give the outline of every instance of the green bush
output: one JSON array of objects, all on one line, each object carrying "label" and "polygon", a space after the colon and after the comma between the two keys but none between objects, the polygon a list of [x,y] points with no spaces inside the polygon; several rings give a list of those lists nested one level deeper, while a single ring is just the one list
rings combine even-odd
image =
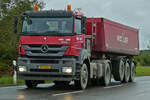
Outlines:
[{"label": "green bush", "polygon": [[148,50],[143,50],[145,51],[141,51],[139,55],[139,56],[134,57],[134,59],[138,65],[147,66],[149,66],[150,64],[150,51]]},{"label": "green bush", "polygon": [[0,71],[6,70],[8,68],[8,64],[0,62]]}]

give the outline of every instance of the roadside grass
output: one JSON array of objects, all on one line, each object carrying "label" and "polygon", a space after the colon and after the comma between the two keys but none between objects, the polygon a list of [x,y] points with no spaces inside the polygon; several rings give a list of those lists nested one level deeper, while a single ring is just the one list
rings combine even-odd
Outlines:
[{"label": "roadside grass", "polygon": [[[1,77],[0,78],[0,86],[3,85],[3,86],[6,85],[13,85],[13,77],[11,76],[3,76]],[[17,84],[15,85],[20,85],[24,84],[24,81],[22,80],[17,79]]]},{"label": "roadside grass", "polygon": [[[142,76],[150,76],[150,66],[137,66],[136,69],[136,75],[137,77]],[[0,78],[0,86],[14,85],[13,84],[13,77],[11,76],[3,76],[1,77]],[[24,80],[21,80],[17,79],[17,85],[23,85],[24,84]],[[46,83],[49,83],[53,81],[51,81],[46,81]]]},{"label": "roadside grass", "polygon": [[[1,77],[0,78],[0,86],[4,86],[13,85],[13,77],[11,76],[3,76]],[[24,80],[17,79],[17,84],[15,85],[24,85]],[[51,83],[53,81],[47,80],[46,79],[45,83]]]},{"label": "roadside grass", "polygon": [[137,66],[136,69],[136,76],[150,76],[150,66]]}]

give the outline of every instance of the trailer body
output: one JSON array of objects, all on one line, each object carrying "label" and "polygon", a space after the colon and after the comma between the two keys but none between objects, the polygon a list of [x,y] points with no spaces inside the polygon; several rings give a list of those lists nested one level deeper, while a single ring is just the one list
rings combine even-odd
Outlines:
[{"label": "trailer body", "polygon": [[[139,49],[138,34],[138,30],[134,28],[120,24],[120,23],[115,22],[102,18],[87,18],[87,35],[92,35],[92,32],[94,36],[95,34],[95,38],[92,42],[92,51],[95,52],[99,52],[112,53],[112,54],[114,53],[122,55],[133,55],[131,56],[138,55],[139,53]],[[92,26],[93,28],[93,33],[92,30]]]}]

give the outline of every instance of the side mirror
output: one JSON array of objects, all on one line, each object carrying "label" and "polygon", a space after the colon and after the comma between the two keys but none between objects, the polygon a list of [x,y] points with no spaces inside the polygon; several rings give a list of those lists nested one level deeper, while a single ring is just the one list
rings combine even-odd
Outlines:
[{"label": "side mirror", "polygon": [[32,24],[32,20],[29,18],[27,18],[27,24],[30,25]]},{"label": "side mirror", "polygon": [[13,66],[17,66],[16,61],[17,60],[13,60],[12,62]]},{"label": "side mirror", "polygon": [[82,17],[82,33],[84,33],[85,35],[86,31],[86,17]]},{"label": "side mirror", "polygon": [[13,69],[16,70],[17,65],[16,60],[14,60],[12,61],[13,67]]},{"label": "side mirror", "polygon": [[17,31],[18,20],[18,16],[15,16],[14,21],[14,33],[17,34],[17,33],[18,29]]},{"label": "side mirror", "polygon": [[84,33],[85,35],[86,31],[86,27],[83,27],[82,29],[82,33]]}]

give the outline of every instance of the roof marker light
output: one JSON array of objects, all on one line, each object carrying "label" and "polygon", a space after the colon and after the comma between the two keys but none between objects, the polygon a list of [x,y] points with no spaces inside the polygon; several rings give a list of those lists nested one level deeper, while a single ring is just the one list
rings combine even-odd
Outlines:
[{"label": "roof marker light", "polygon": [[69,3],[67,6],[67,10],[70,11],[71,11],[71,5]]},{"label": "roof marker light", "polygon": [[34,8],[35,11],[38,11],[39,9],[39,5],[36,4]]}]

